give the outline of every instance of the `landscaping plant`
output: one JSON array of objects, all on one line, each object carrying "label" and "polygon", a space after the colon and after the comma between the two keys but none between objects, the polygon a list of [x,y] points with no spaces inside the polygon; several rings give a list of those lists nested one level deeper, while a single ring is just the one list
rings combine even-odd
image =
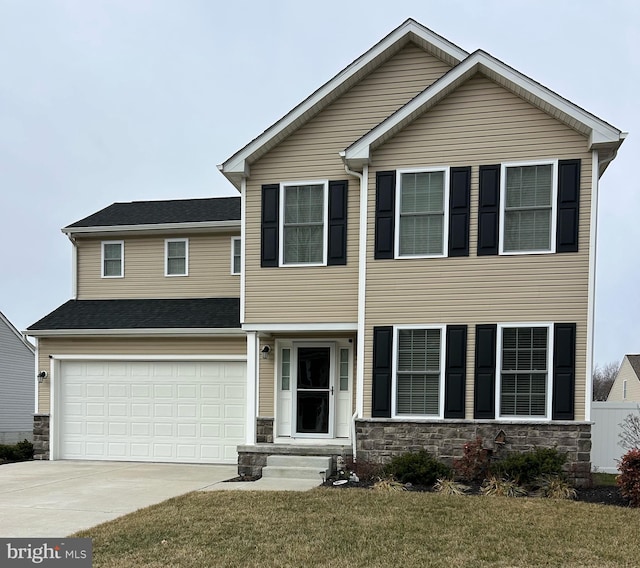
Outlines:
[{"label": "landscaping plant", "polygon": [[623,496],[628,499],[631,507],[640,507],[640,449],[636,448],[630,450],[619,460],[618,465],[620,473],[617,478],[617,483]]},{"label": "landscaping plant", "polygon": [[394,457],[386,466],[384,472],[386,476],[391,476],[396,480],[402,483],[409,483],[428,486],[433,485],[438,478],[451,477],[451,469],[447,466],[437,460],[425,450],[421,450],[416,452],[408,452]]},{"label": "landscaping plant", "polygon": [[13,445],[0,445],[0,461],[7,461],[12,462],[27,461],[33,459],[34,453],[33,444],[26,439]]},{"label": "landscaping plant", "polygon": [[566,454],[560,452],[555,448],[535,448],[533,451],[525,452],[511,453],[501,460],[493,462],[490,467],[490,472],[492,476],[503,478],[509,478],[521,485],[530,485],[539,477],[543,475],[556,476],[561,476],[563,473],[563,467],[566,461]]},{"label": "landscaping plant", "polygon": [[453,460],[453,467],[456,477],[462,480],[470,482],[476,481],[479,482],[486,478],[489,470],[490,462],[490,451],[483,447],[483,439],[479,435],[474,442],[465,443],[463,447],[463,458]]},{"label": "landscaping plant", "polygon": [[527,492],[515,479],[503,478],[492,476],[485,480],[480,490],[482,495],[487,496],[519,497],[526,496]]}]

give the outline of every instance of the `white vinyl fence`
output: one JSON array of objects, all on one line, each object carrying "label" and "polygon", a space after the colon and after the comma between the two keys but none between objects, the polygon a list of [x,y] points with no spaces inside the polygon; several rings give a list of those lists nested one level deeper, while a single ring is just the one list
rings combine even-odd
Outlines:
[{"label": "white vinyl fence", "polygon": [[620,425],[627,415],[638,413],[638,402],[593,402],[591,407],[592,433],[592,448],[591,455],[592,469],[599,472],[618,473],[617,462],[626,451],[618,443],[619,439]]}]

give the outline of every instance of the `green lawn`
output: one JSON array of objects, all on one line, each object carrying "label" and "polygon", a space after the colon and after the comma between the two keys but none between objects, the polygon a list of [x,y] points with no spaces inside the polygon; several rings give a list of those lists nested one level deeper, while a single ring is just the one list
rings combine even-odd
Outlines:
[{"label": "green lawn", "polygon": [[640,558],[640,510],[549,499],[509,498],[473,496],[445,496],[436,494],[403,492],[384,493],[368,490],[319,488],[306,493],[280,492],[226,491],[190,494],[167,501],[75,535],[93,538],[94,567],[224,567],[228,566],[331,567],[426,567],[541,566],[610,567],[637,566]]}]

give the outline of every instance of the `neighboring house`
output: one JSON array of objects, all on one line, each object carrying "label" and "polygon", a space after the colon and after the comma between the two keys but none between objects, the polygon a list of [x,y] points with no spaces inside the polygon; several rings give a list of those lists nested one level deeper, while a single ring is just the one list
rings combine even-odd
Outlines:
[{"label": "neighboring house", "polygon": [[33,440],[33,425],[35,384],[36,380],[34,358],[34,348],[0,311],[0,444],[12,444],[26,439]]},{"label": "neighboring house", "polygon": [[[259,473],[267,455],[277,453],[348,454],[355,450],[358,459],[379,461],[399,452],[422,447],[445,459],[461,454],[463,444],[481,435],[488,447],[519,449],[555,444],[567,452],[574,477],[589,475],[591,371],[597,184],[626,135],[484,52],[470,54],[409,19],[219,167],[241,194],[233,228],[212,219],[177,215],[166,220],[148,203],[148,217],[136,216],[136,204],[118,204],[65,229],[75,246],[78,285],[74,300],[28,329],[38,340],[39,365],[51,371],[51,381],[40,385],[40,421],[52,423],[51,456],[99,459],[148,459],[174,461],[236,461],[242,473]],[[219,305],[196,305],[233,297],[239,302],[235,322],[219,320]],[[234,253],[239,274],[227,289],[228,271],[212,270],[215,255],[229,259]],[[203,316],[196,326],[178,316],[186,311]],[[180,210],[187,201],[165,202],[166,211]],[[174,258],[184,277],[166,274]],[[221,375],[234,379],[212,390]],[[216,380],[211,379],[211,360],[216,360]],[[211,212],[225,200],[211,199]]]},{"label": "neighboring house", "polygon": [[623,359],[607,399],[608,402],[640,402],[640,355],[636,354],[627,354]]}]

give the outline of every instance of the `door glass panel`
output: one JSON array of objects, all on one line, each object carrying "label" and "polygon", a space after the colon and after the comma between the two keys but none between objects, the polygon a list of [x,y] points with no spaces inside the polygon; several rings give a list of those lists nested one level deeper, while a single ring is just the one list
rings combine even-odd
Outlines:
[{"label": "door glass panel", "polygon": [[281,390],[290,390],[290,349],[284,348],[281,352]]},{"label": "door glass panel", "polygon": [[348,391],[349,366],[349,349],[340,349],[340,380],[339,385],[340,391]]},{"label": "door glass panel", "polygon": [[329,434],[330,381],[330,361],[331,349],[327,347],[299,347],[297,351],[297,358],[296,431],[302,433]]},{"label": "door glass panel", "polygon": [[298,368],[297,389],[328,389],[330,380],[329,372],[330,348],[326,347],[302,347],[298,349]]}]

